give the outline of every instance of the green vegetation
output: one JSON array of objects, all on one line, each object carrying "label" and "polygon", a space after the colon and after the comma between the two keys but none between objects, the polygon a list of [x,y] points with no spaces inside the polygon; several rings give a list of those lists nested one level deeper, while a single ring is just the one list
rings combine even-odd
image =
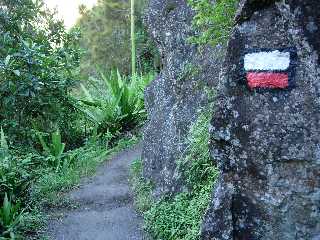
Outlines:
[{"label": "green vegetation", "polygon": [[210,103],[208,108],[203,110],[196,123],[192,127],[188,139],[188,148],[186,152],[186,156],[179,160],[177,163],[185,181],[188,191],[179,193],[175,196],[165,196],[159,201],[153,200],[151,196],[152,188],[152,184],[146,181],[142,176],[142,165],[141,161],[136,161],[132,166],[133,185],[136,195],[136,205],[138,209],[144,213],[146,228],[155,239],[176,240],[174,239],[195,240],[199,238],[200,225],[205,211],[211,199],[213,186],[218,175],[218,171],[210,158],[208,145],[209,139],[209,133],[208,128],[212,113],[212,106]]},{"label": "green vegetation", "polygon": [[154,200],[153,200],[151,195],[152,189],[152,183],[144,179],[142,175],[142,162],[139,158],[137,160],[133,162],[131,166],[130,179],[131,184],[135,193],[135,205],[136,209],[143,213],[147,212],[152,206],[154,204]]},{"label": "green vegetation", "polygon": [[[43,208],[56,207],[66,207],[70,206],[69,200],[64,198],[64,193],[72,189],[73,186],[79,183],[81,177],[90,175],[94,173],[98,165],[110,157],[111,154],[137,142],[137,138],[125,139],[121,139],[114,147],[106,148],[110,144],[111,134],[109,138],[91,139],[83,147],[63,153],[61,146],[64,145],[55,139],[57,147],[53,147],[54,143],[51,145],[52,149],[58,149],[58,151],[49,151],[42,155],[37,152],[28,153],[24,156],[20,152],[16,152],[5,147],[5,139],[1,138],[1,145],[0,150],[2,154],[0,161],[1,184],[0,187],[3,203],[2,210],[0,207],[0,229],[3,237],[15,239],[19,239],[26,235],[30,236],[32,235],[41,234],[41,230],[44,223],[45,214],[41,212]],[[53,138],[61,138],[55,132]],[[60,164],[54,163],[58,157]]]},{"label": "green vegetation", "polygon": [[[91,10],[82,9],[82,18],[74,29],[66,31],[62,22],[56,19],[55,14],[46,9],[42,0],[21,0],[17,1],[3,0],[0,7],[0,42],[1,46],[0,55],[0,224],[0,239],[38,239],[42,233],[46,218],[46,212],[52,207],[74,207],[72,202],[65,197],[65,193],[79,183],[81,177],[93,174],[99,164],[109,158],[112,153],[137,142],[137,137],[126,138],[127,132],[131,132],[141,125],[146,118],[143,95],[145,86],[154,78],[154,72],[151,66],[147,68],[137,67],[137,73],[130,75],[125,70],[121,73],[117,70],[124,62],[116,62],[112,64],[111,60],[120,53],[119,59],[130,62],[130,42],[118,46],[117,38],[122,39],[123,35],[109,35],[118,30],[120,34],[124,28],[119,29],[115,28],[122,20],[125,26],[128,21],[127,16],[118,16],[114,9],[123,8],[129,13],[131,7],[125,2],[99,1],[98,6]],[[86,51],[86,37],[98,35],[103,33],[96,28],[91,31],[91,23],[106,19],[109,23],[103,22],[99,26],[109,28],[106,37],[110,40],[109,44],[99,38],[99,49],[93,51],[111,58],[103,58],[100,63],[96,60],[91,48]],[[81,72],[88,63],[92,64],[92,69],[85,74]],[[142,10],[138,3],[136,14],[138,24],[142,24],[138,17]],[[138,29],[136,40],[139,44],[139,31],[143,30],[142,25]],[[143,62],[142,57],[138,57],[138,63],[142,66]],[[143,42],[149,41],[144,33]]]},{"label": "green vegetation", "polygon": [[72,139],[78,134],[72,123],[77,117],[73,107],[68,98],[68,94],[77,77],[80,54],[78,46],[79,33],[77,30],[66,32],[61,22],[55,20],[50,12],[44,12],[41,1],[24,0],[16,1],[1,1],[0,13],[1,31],[0,43],[1,47],[0,54],[0,124],[8,133],[11,141],[26,144],[32,144],[35,139],[32,130],[35,124],[40,131],[48,132],[53,131],[57,128],[61,129],[64,139]]},{"label": "green vegetation", "polygon": [[193,20],[193,24],[197,32],[197,36],[190,38],[191,42],[202,45],[205,44],[209,44],[215,46],[219,44],[223,44],[227,42],[229,38],[230,33],[234,24],[234,18],[237,7],[239,0],[217,0],[214,4],[209,0],[188,0],[189,4],[196,13]]},{"label": "green vegetation", "polygon": [[[0,145],[0,239],[37,239],[42,233],[42,227],[45,223],[45,211],[53,207],[74,207],[72,202],[65,198],[65,193],[79,183],[80,178],[94,173],[97,166],[114,152],[130,144],[136,143],[137,138],[125,139],[126,133],[140,126],[146,118],[143,93],[146,86],[154,77],[156,70],[160,67],[158,54],[147,34],[142,22],[142,14],[145,4],[144,0],[129,1],[99,0],[96,6],[90,9],[80,6],[81,17],[75,27],[69,31],[65,29],[63,23],[55,18],[55,14],[46,9],[42,0],[2,0],[0,8]],[[173,196],[166,196],[158,202],[151,198],[152,183],[145,181],[141,174],[141,161],[136,161],[133,166],[133,182],[137,197],[136,205],[140,211],[144,212],[147,229],[157,239],[197,239],[202,216],[207,207],[217,172],[209,156],[208,143],[209,136],[207,127],[211,115],[209,110],[203,110],[196,124],[192,127],[188,141],[189,146],[183,159],[177,162],[188,190]],[[196,12],[194,24],[200,34],[193,39],[197,43],[209,43],[214,45],[223,42],[229,34],[237,0],[219,0],[213,7],[208,0],[189,1]],[[184,68],[180,80],[198,75],[198,67],[188,64]]]},{"label": "green vegetation", "polygon": [[107,74],[100,73],[100,74],[97,78],[91,77],[87,83],[88,89],[82,84],[81,85],[83,96],[79,97],[81,103],[78,107],[96,126],[98,132],[103,134],[110,133],[114,135],[124,130],[128,130],[133,128],[145,119],[144,102],[144,89],[146,86],[154,77],[153,73],[142,75],[134,75],[130,78],[120,75],[119,71],[114,71]]},{"label": "green vegetation", "polygon": [[[96,6],[89,10],[82,6],[80,9],[81,13],[81,17],[78,22],[77,26],[82,29],[82,35],[80,39],[80,46],[87,50],[82,59],[81,64],[81,73],[85,80],[89,76],[94,76],[99,75],[97,69],[105,69],[107,72],[118,68],[121,74],[129,75],[131,73],[138,72],[146,73],[158,67],[159,63],[158,53],[147,33],[143,24],[142,16],[147,0],[137,0],[133,2],[127,1],[105,0],[99,0]],[[130,5],[134,2],[134,8]],[[130,68],[136,68],[136,70]]]},{"label": "green vegetation", "polygon": [[191,63],[186,63],[183,67],[181,73],[178,77],[178,80],[181,81],[182,81],[189,78],[193,78],[197,76],[201,71],[201,69],[200,67],[195,65]]}]

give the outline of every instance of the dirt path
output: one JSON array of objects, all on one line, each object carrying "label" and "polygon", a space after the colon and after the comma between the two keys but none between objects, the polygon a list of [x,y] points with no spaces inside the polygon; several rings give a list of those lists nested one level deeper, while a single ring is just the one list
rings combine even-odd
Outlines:
[{"label": "dirt path", "polygon": [[80,188],[70,193],[70,197],[75,203],[79,204],[79,208],[65,212],[63,217],[58,220],[52,220],[49,224],[49,235],[51,239],[60,240],[143,240],[148,238],[143,236],[142,225],[142,221],[133,208],[133,197],[128,185],[129,171],[129,167],[131,162],[139,158],[141,154],[141,147],[140,145],[124,151],[118,154],[109,161],[100,167],[95,177],[83,181]]}]

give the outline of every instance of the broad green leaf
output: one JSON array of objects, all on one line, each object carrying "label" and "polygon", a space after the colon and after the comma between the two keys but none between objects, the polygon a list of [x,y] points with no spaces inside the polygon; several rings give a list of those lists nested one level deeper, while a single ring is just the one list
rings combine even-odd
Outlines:
[{"label": "broad green leaf", "polygon": [[11,216],[10,218],[11,212],[11,203],[8,199],[7,193],[5,193],[5,196],[3,202],[3,220],[5,225],[7,226],[11,223],[10,222]]},{"label": "broad green leaf", "polygon": [[16,76],[20,76],[20,71],[18,70],[13,70],[13,72]]},{"label": "broad green leaf", "polygon": [[10,62],[11,57],[9,54],[5,59],[4,64],[5,62],[5,66],[8,66]]}]

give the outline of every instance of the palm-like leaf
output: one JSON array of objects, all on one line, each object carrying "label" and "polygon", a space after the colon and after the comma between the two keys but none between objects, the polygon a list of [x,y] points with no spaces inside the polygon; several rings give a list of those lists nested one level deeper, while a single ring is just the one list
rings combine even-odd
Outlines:
[{"label": "palm-like leaf", "polygon": [[98,79],[91,78],[91,88],[89,89],[82,85],[81,86],[83,93],[83,98],[79,100],[83,106],[82,112],[86,114],[90,120],[97,124],[99,128],[108,131],[118,131],[129,126],[134,126],[145,112],[144,109],[143,92],[145,87],[153,77],[153,73],[146,76],[141,75],[141,76],[134,75],[131,79],[124,77],[117,71],[113,71],[108,75],[101,72],[100,75],[100,83]]}]

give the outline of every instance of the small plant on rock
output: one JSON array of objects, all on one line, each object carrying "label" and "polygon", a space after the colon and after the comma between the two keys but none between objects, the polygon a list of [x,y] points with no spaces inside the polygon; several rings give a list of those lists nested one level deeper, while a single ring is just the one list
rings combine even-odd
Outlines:
[{"label": "small plant on rock", "polygon": [[196,13],[193,20],[193,25],[197,32],[196,36],[190,38],[191,42],[202,45],[203,44],[209,44],[214,46],[226,43],[230,35],[230,33],[234,24],[234,18],[237,7],[239,0],[215,0],[213,4],[211,0],[188,0],[189,4]]}]

